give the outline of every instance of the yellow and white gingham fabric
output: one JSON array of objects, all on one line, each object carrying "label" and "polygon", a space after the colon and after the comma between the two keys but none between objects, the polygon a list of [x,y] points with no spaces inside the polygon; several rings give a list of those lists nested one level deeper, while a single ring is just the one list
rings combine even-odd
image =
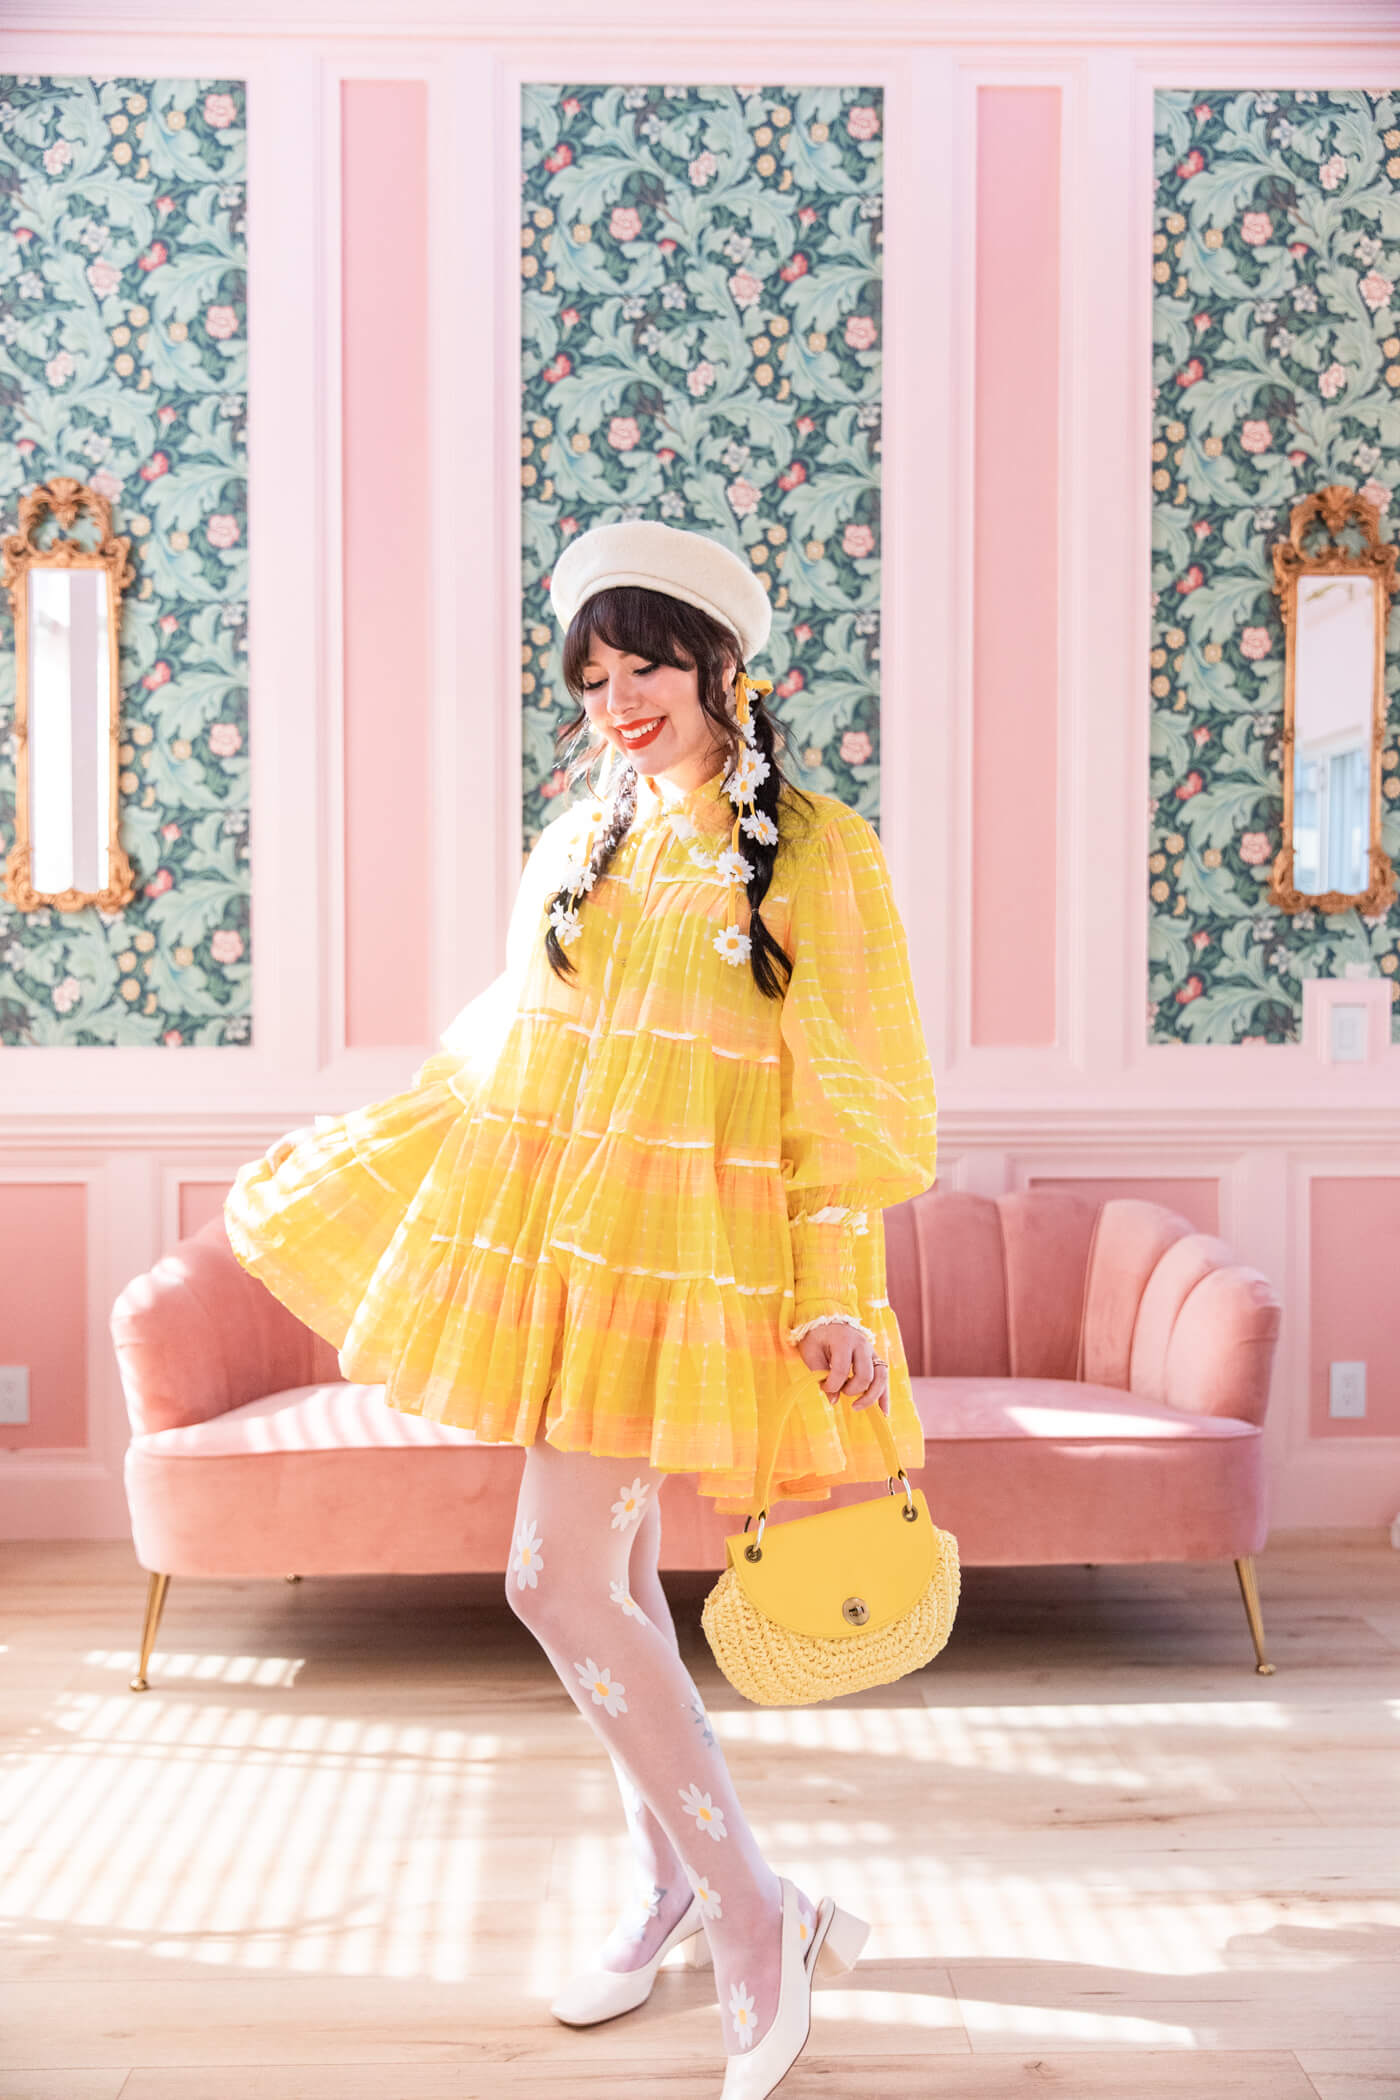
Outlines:
[{"label": "yellow and white gingham fabric", "polygon": [[832,1482],[882,1480],[885,1464],[867,1414],[829,1403],[799,1355],[792,1331],[835,1312],[870,1329],[890,1367],[890,1423],[906,1467],[922,1464],[924,1443],[897,1324],[886,1297],[882,1209],[925,1190],[935,1179],[935,1087],[882,846],[865,818],[828,795],[782,806],[776,868],[762,916],[795,962],[786,998],[771,1001],[712,944],[728,913],[729,886],[712,868],[733,820],[721,772],[682,796],[642,778],[631,830],[583,904],[572,980],[555,977],[544,953],[544,911],[585,831],[588,804],[573,806],[543,832],[521,878],[502,976],[455,1020],[407,1090],[295,1134],[240,1170],[224,1211],[237,1259],[338,1350],[346,1378],[383,1384],[389,1405],[471,1430],[484,1442],[549,1443],[687,1473],[727,1513],[751,1506],[759,1428],[792,1405],[778,1445],[772,1499],[825,1499]]}]

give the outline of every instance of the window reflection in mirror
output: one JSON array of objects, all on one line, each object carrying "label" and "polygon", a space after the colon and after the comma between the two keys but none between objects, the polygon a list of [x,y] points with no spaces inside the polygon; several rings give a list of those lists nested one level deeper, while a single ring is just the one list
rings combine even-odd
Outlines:
[{"label": "window reflection in mirror", "polygon": [[1299,579],[1296,632],[1293,843],[1295,886],[1302,892],[1360,892],[1367,886],[1368,816],[1376,645],[1376,581],[1368,576],[1312,574]]},{"label": "window reflection in mirror", "polygon": [[1285,627],[1283,832],[1268,891],[1270,901],[1285,911],[1385,913],[1396,898],[1395,872],[1381,841],[1382,753],[1387,715],[1385,641],[1395,577],[1397,546],[1380,539],[1378,506],[1348,484],[1331,484],[1293,504],[1288,538],[1272,546],[1273,577]]},{"label": "window reflection in mirror", "polygon": [[105,571],[35,568],[28,573],[30,653],[29,720],[31,880],[37,892],[100,891],[107,887],[110,824],[110,683],[107,641],[108,595]]}]

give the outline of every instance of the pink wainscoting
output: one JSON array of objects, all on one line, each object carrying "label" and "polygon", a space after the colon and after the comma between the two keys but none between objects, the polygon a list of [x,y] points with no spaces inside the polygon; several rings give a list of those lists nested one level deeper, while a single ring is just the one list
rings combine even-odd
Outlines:
[{"label": "pink wainscoting", "polygon": [[423,1043],[429,1038],[429,684],[428,93],[425,81],[355,79],[342,82],[342,313],[346,1046],[356,1048]]},{"label": "pink wainscoting", "polygon": [[231,1182],[204,1182],[189,1181],[180,1183],[178,1202],[178,1230],[181,1238],[192,1235],[214,1216],[221,1213],[224,1199]]},{"label": "pink wainscoting", "polygon": [[1057,856],[1060,179],[1061,94],[1058,88],[991,86],[978,90],[974,413],[972,847],[970,912],[972,936],[970,1035],[976,1045],[1051,1045],[1056,1040]]},{"label": "pink wainscoting", "polygon": [[[1311,1261],[1308,1433],[1317,1438],[1400,1437],[1400,1351],[1397,1347],[1396,1252],[1400,1245],[1400,1176],[1317,1176],[1310,1181]],[[1329,1366],[1333,1360],[1367,1363],[1367,1412],[1364,1419],[1329,1418]]]},{"label": "pink wainscoting", "polygon": [[1107,1176],[1059,1177],[1035,1175],[1028,1177],[1026,1185],[1038,1189],[1057,1189],[1098,1202],[1127,1195],[1160,1204],[1186,1217],[1196,1230],[1214,1235],[1219,1234],[1219,1182],[1212,1178]]},{"label": "pink wainscoting", "polygon": [[0,1425],[0,1451],[74,1449],[87,1443],[87,1189],[82,1183],[4,1183],[0,1183],[0,1364],[29,1366],[30,1419],[27,1425]]}]

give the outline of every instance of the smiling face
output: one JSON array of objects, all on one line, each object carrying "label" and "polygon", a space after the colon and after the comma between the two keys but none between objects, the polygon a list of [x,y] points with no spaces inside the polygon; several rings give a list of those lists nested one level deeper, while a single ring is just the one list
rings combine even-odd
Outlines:
[{"label": "smiling face", "polygon": [[[594,635],[582,671],[580,698],[595,734],[624,752],[638,773],[664,778],[683,791],[703,784],[716,772],[725,754],[700,703],[697,670],[650,661],[635,652],[617,649]],[[725,690],[732,690],[734,666],[725,667]]]}]

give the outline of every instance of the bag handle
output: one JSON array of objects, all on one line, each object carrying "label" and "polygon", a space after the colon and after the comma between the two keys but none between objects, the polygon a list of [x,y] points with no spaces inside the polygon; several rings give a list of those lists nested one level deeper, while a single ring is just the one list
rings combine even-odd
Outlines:
[{"label": "bag handle", "polygon": [[[744,1530],[756,1517],[757,1526],[751,1554],[760,1546],[767,1515],[778,1446],[788,1415],[795,1404],[795,1397],[776,1419],[770,1435],[760,1433],[755,1479],[757,1509],[745,1519]],[[918,1516],[912,1488],[900,1460],[889,1418],[876,1402],[873,1407],[875,1429],[887,1467],[888,1492],[894,1493],[896,1480],[903,1482],[906,1498],[904,1515],[912,1521]]]}]

